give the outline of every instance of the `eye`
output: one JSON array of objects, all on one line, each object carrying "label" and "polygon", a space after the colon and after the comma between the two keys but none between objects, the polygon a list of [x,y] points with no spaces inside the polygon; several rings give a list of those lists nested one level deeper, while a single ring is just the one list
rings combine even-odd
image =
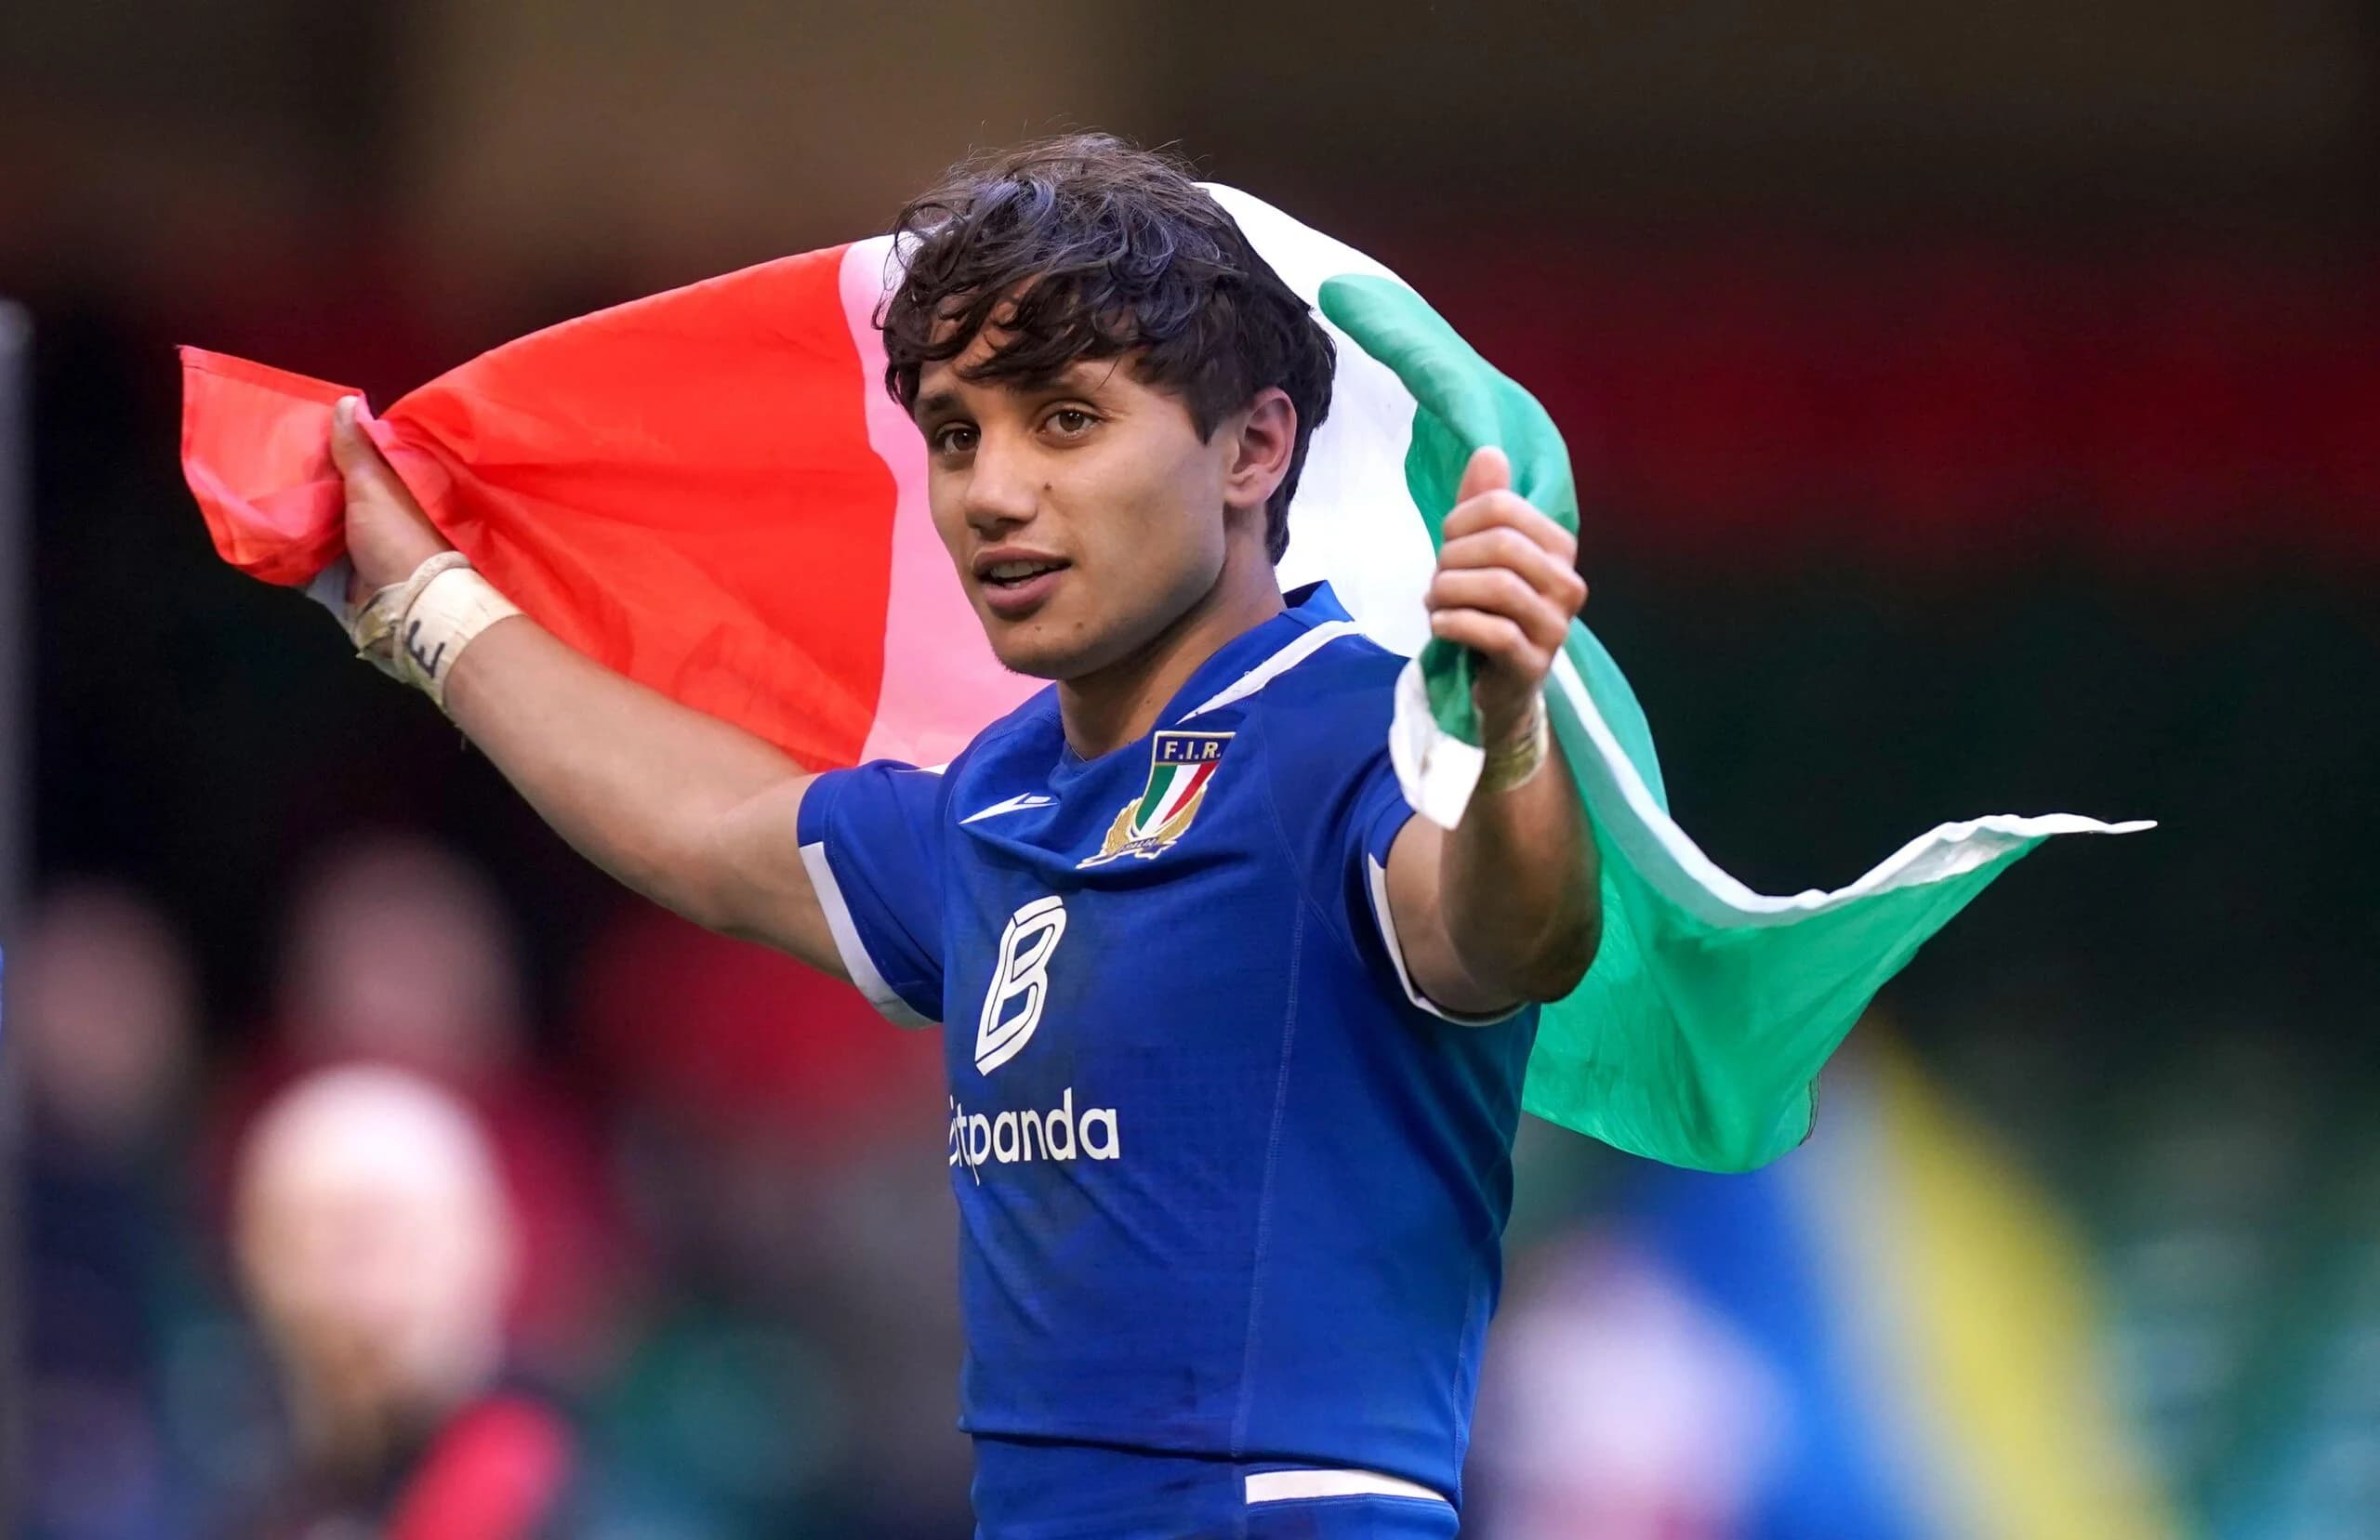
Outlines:
[{"label": "eye", "polygon": [[1082,436],[1096,420],[1089,412],[1074,408],[1060,408],[1050,415],[1047,422],[1061,437],[1071,438]]},{"label": "eye", "polygon": [[975,445],[977,430],[973,426],[962,423],[948,423],[935,429],[930,441],[931,448],[938,454],[962,454],[972,451]]}]

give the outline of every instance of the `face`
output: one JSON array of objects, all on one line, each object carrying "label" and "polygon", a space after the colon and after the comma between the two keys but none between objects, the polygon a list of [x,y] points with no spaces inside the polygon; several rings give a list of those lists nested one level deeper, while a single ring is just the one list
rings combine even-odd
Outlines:
[{"label": "face", "polygon": [[327,1060],[356,1057],[410,1065],[466,1085],[498,1072],[517,1050],[517,987],[499,915],[479,876],[436,848],[394,841],[362,846],[346,854],[311,893],[294,938],[284,997],[303,1051]]},{"label": "face", "polygon": [[1202,441],[1183,401],[1138,380],[1124,358],[1078,362],[1046,385],[970,381],[965,372],[991,352],[992,340],[981,336],[960,358],[922,371],[914,416],[926,439],[932,514],[998,659],[1020,673],[1052,679],[1077,679],[1140,652],[1215,589],[1235,545],[1245,548],[1252,519],[1257,559],[1263,560],[1263,497],[1279,479],[1249,476],[1248,413],[1227,420]]},{"label": "face", "polygon": [[276,1349],[300,1378],[337,1403],[399,1408],[436,1397],[496,1333],[507,1284],[508,1232],[483,1152],[400,1107],[360,1095],[271,1129],[252,1159],[241,1196],[240,1252],[248,1284]]}]

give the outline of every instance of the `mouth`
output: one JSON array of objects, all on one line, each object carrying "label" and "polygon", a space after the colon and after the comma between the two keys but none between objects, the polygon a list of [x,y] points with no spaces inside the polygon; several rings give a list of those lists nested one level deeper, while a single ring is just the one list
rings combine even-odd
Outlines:
[{"label": "mouth", "polygon": [[974,561],[973,572],[987,608],[1003,619],[1019,619],[1043,604],[1071,564],[1062,559],[1035,553],[1012,555],[987,553]]}]

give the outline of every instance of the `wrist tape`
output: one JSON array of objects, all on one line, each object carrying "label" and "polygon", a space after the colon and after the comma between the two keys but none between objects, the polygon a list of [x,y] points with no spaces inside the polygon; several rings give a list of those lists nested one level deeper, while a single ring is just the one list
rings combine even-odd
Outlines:
[{"label": "wrist tape", "polygon": [[1533,699],[1530,720],[1526,730],[1511,743],[1487,750],[1476,790],[1485,793],[1498,793],[1511,790],[1528,783],[1541,770],[1550,753],[1550,724],[1541,692]]},{"label": "wrist tape", "polygon": [[362,656],[392,677],[423,690],[443,710],[445,683],[465,648],[490,625],[522,612],[476,572],[461,553],[450,551],[428,559],[406,579],[376,591],[350,618],[350,632]]}]

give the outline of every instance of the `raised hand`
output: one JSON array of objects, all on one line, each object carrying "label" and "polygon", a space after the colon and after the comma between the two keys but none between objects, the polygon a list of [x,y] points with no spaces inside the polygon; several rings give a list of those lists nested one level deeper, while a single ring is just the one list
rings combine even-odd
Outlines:
[{"label": "raised hand", "polygon": [[346,397],[334,405],[331,450],[345,484],[345,531],[348,552],[353,570],[347,599],[351,609],[380,588],[405,580],[427,559],[453,548],[437,531],[364,430],[361,397]]},{"label": "raised hand", "polygon": [[1530,729],[1535,699],[1587,596],[1587,586],[1575,570],[1577,541],[1571,533],[1513,490],[1510,462],[1500,448],[1475,450],[1465,467],[1454,506],[1445,520],[1438,567],[1424,596],[1434,636],[1474,648],[1485,662],[1473,691],[1486,744],[1496,745]]}]

